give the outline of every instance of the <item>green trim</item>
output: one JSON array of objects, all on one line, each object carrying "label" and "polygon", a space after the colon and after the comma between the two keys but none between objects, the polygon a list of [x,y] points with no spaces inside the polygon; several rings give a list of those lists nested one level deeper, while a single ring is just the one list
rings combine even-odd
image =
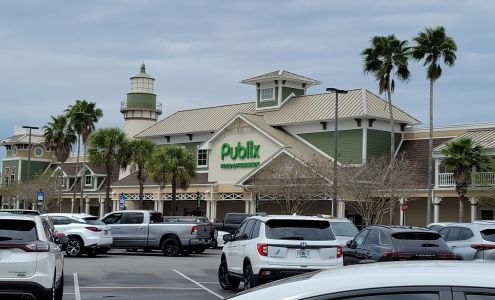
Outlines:
[{"label": "green trim", "polygon": [[304,95],[304,91],[303,89],[299,89],[287,87],[282,87],[282,97],[281,101],[284,102],[284,101],[287,97],[293,93],[297,96],[295,97]]},{"label": "green trim", "polygon": [[[338,132],[338,161],[354,163],[362,163],[362,145],[363,129],[353,129],[351,130],[342,130]],[[305,140],[331,157],[334,157],[334,136],[333,131],[327,131],[325,132],[320,132],[300,134],[298,135]]]},{"label": "green trim", "polygon": [[127,96],[127,108],[132,108],[151,109],[156,109],[156,96],[155,94],[145,93],[128,93]]}]

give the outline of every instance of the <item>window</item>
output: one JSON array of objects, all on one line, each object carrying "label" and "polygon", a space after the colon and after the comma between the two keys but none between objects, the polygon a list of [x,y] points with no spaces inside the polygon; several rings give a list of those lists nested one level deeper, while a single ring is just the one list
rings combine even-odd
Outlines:
[{"label": "window", "polygon": [[54,225],[66,225],[70,224],[69,218],[65,217],[57,216],[52,216],[54,217],[50,217]]},{"label": "window", "polygon": [[466,300],[495,300],[495,295],[477,294],[466,294]]},{"label": "window", "polygon": [[261,224],[261,221],[256,221],[256,225],[255,223],[251,238],[253,239],[259,237],[259,233]]},{"label": "window", "polygon": [[203,167],[207,166],[208,162],[208,154],[207,150],[199,149],[198,148],[197,155],[197,163],[198,167]]},{"label": "window", "polygon": [[237,230],[234,235],[233,241],[234,240],[240,240],[245,230],[247,223],[248,222],[243,222],[239,228]]},{"label": "window", "polygon": [[9,241],[13,240],[17,242],[22,241],[33,241],[38,239],[35,222],[28,220],[2,219],[4,220],[0,220],[0,233],[1,241]]},{"label": "window", "polygon": [[88,186],[92,185],[92,176],[90,175],[86,175],[85,178],[85,185]]},{"label": "window", "polygon": [[461,232],[461,228],[459,227],[452,227],[447,237],[446,241],[455,241],[459,240],[459,236]]},{"label": "window", "polygon": [[246,240],[251,239],[251,232],[255,224],[256,220],[248,220],[247,223],[246,228],[242,237],[242,238]]},{"label": "window", "polygon": [[294,240],[305,240],[320,241],[335,240],[335,237],[331,229],[328,221],[305,220],[277,219],[273,219],[266,222],[265,227],[265,231],[267,239]]},{"label": "window", "polygon": [[43,149],[40,147],[36,147],[34,150],[34,155],[37,157],[41,157],[43,154]]},{"label": "window", "polygon": [[470,239],[475,236],[474,235],[470,228],[462,228],[460,233],[459,236],[459,240],[466,240]]},{"label": "window", "polygon": [[16,145],[12,147],[12,156],[16,156],[17,155],[17,151],[18,149],[17,145]]},{"label": "window", "polygon": [[122,213],[115,213],[105,217],[102,221],[106,224],[120,224],[122,223],[122,219],[123,215]]},{"label": "window", "polygon": [[448,234],[450,230],[450,228],[449,227],[445,227],[443,228],[438,232],[443,239],[446,240]]},{"label": "window", "polygon": [[482,236],[483,240],[491,242],[495,242],[495,229],[485,229],[480,232]]},{"label": "window", "polygon": [[370,231],[366,239],[365,244],[368,245],[379,245],[380,243],[379,231],[375,230],[370,230]]},{"label": "window", "polygon": [[368,234],[369,230],[365,230],[363,231],[357,235],[353,241],[353,246],[357,247],[362,245],[363,244],[367,234]]},{"label": "window", "polygon": [[355,236],[360,232],[352,222],[331,222],[330,225],[333,231],[336,236],[342,236],[353,237]]},{"label": "window", "polygon": [[142,213],[126,213],[124,224],[142,224],[144,220],[144,214]]},{"label": "window", "polygon": [[379,294],[371,295],[366,295],[351,297],[340,298],[338,299],[345,300],[395,300],[399,299],[402,300],[436,300],[440,299],[438,293],[411,293],[406,292],[402,293]]},{"label": "window", "polygon": [[262,88],[264,89],[260,89],[260,101],[264,101],[273,100],[274,98],[274,89],[272,88]]}]

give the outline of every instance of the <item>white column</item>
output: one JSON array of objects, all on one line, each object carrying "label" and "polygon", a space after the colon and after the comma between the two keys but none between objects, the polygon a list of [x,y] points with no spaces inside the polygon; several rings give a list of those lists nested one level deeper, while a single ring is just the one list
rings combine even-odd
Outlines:
[{"label": "white column", "polygon": [[101,194],[99,194],[99,198],[98,201],[100,205],[99,210],[99,217],[102,218],[104,216],[105,212],[105,198],[103,198]]},{"label": "white column", "polygon": [[471,197],[469,200],[471,204],[471,222],[472,222],[476,221],[477,217],[477,210],[478,198],[474,197]]},{"label": "white column", "polygon": [[442,198],[438,197],[434,197],[432,200],[434,207],[434,217],[433,222],[438,223],[436,222],[440,222],[440,203],[442,202]]},{"label": "white column", "polygon": [[434,187],[437,188],[438,188],[439,174],[439,169],[441,160],[439,159],[435,159],[434,162],[434,175],[435,173],[434,182]]},{"label": "white column", "polygon": [[75,201],[72,197],[71,199],[71,213],[74,213],[75,203]]},{"label": "white column", "polygon": [[211,200],[209,199],[205,199],[206,201],[206,216],[210,221],[211,219]]},{"label": "white column", "polygon": [[[20,209],[20,201],[18,197],[16,197],[16,203],[15,207],[16,209]],[[26,207],[23,208],[26,209]]]},{"label": "white column", "polygon": [[405,225],[405,214],[402,209],[402,206],[404,202],[404,198],[402,196],[399,201],[400,201],[400,225]]},{"label": "white column", "polygon": [[249,209],[250,211],[249,199],[244,199],[245,205],[245,213],[248,214],[250,213]]},{"label": "white column", "polygon": [[217,202],[216,200],[212,200],[211,205],[211,219],[214,220],[217,218]]},{"label": "white column", "polygon": [[337,216],[339,218],[344,218],[345,216],[345,201],[341,199],[338,199]]},{"label": "white column", "polygon": [[90,200],[86,194],[85,199],[85,213],[88,214],[89,214],[90,208]]}]

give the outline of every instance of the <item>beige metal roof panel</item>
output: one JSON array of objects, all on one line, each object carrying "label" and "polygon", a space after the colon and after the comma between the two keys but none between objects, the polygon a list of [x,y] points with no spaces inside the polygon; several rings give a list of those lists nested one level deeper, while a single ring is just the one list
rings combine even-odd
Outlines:
[{"label": "beige metal roof panel", "polygon": [[261,75],[246,79],[241,81],[241,83],[250,84],[254,84],[260,82],[271,80],[283,80],[283,79],[296,81],[303,82],[307,83],[311,85],[317,85],[322,83],[317,80],[307,77],[290,72],[283,70],[279,70],[277,71],[273,71],[266,74]]},{"label": "beige metal roof panel", "polygon": [[[471,139],[475,144],[481,146],[486,149],[495,149],[495,128],[488,128],[483,130],[472,130],[465,133],[459,136],[448,141],[449,142],[467,138]],[[434,148],[434,152],[441,152],[446,146],[445,142],[444,144],[438,146],[438,147]]]},{"label": "beige metal roof panel", "polygon": [[[29,142],[29,135],[27,134],[22,134],[18,135],[15,135],[7,138],[0,141],[0,145],[22,144],[28,144]],[[31,143],[33,144],[37,144],[44,143],[44,137],[40,135],[33,135],[32,133],[31,138]]]},{"label": "beige metal roof panel", "polygon": [[255,102],[248,102],[250,103],[245,103],[212,107],[179,111],[171,115],[136,135],[136,137],[146,137],[170,135],[203,132],[215,131],[222,127],[226,122],[237,114],[242,112],[249,113],[255,113]]},{"label": "beige metal roof panel", "polygon": [[[367,109],[368,115],[379,118],[384,119],[389,119],[388,102],[384,100],[378,96],[366,90]],[[398,108],[394,104],[393,109],[393,114],[394,120],[400,121],[411,124],[418,124],[421,122]]]}]

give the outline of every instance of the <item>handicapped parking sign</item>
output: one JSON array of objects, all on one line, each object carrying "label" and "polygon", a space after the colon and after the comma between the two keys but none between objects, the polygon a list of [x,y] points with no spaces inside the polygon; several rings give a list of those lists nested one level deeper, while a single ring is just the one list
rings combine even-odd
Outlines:
[{"label": "handicapped parking sign", "polygon": [[120,205],[124,205],[125,203],[125,197],[123,193],[119,196],[119,203]]},{"label": "handicapped parking sign", "polygon": [[40,191],[38,192],[37,193],[37,198],[38,202],[41,202],[41,204],[44,200],[44,192]]}]

